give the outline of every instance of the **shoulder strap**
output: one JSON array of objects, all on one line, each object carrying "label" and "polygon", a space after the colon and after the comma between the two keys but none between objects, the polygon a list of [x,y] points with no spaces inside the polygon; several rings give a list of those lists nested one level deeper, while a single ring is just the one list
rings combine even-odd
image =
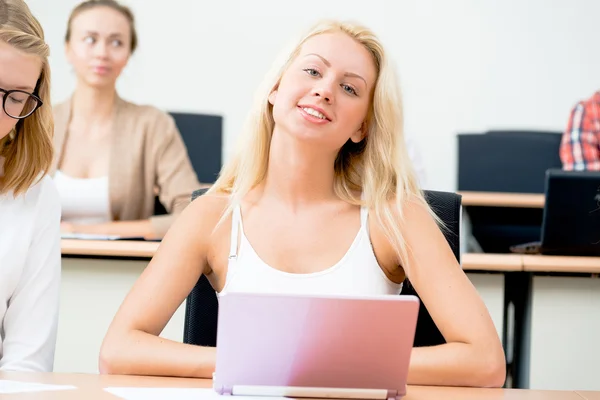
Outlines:
[{"label": "shoulder strap", "polygon": [[362,227],[368,232],[368,209],[365,205],[360,208],[360,212],[361,226]]},{"label": "shoulder strap", "polygon": [[233,259],[237,258],[238,238],[239,227],[241,220],[240,204],[239,204],[234,207],[232,215],[232,226],[231,231],[230,246],[229,259]]}]

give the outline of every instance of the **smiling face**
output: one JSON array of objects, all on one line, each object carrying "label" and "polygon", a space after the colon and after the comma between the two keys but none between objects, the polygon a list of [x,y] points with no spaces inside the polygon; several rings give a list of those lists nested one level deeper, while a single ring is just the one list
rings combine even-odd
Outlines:
[{"label": "smiling face", "polygon": [[91,86],[96,87],[114,86],[117,80],[128,61],[131,54],[131,26],[125,15],[109,7],[100,6],[80,12],[71,22],[71,33],[70,38],[66,45],[66,54],[79,79]]},{"label": "smiling face", "polygon": [[[34,55],[23,53],[12,46],[0,40],[0,88],[4,90],[22,90],[31,93],[34,91],[42,69],[42,62],[40,58]],[[0,109],[0,140],[7,136],[19,120],[9,117],[4,111],[4,109]],[[9,105],[20,100],[15,96],[5,100],[11,103]],[[4,96],[4,92],[0,92],[0,99]]]},{"label": "smiling face", "polygon": [[339,149],[350,139],[355,142],[359,142],[363,139],[365,131],[363,124],[368,112],[371,96],[376,80],[376,68],[371,54],[365,47],[343,32],[318,34],[305,42],[296,57],[284,73],[278,86],[269,97],[269,101],[273,106],[273,118],[278,129],[298,138],[318,141],[321,148],[335,151]]}]

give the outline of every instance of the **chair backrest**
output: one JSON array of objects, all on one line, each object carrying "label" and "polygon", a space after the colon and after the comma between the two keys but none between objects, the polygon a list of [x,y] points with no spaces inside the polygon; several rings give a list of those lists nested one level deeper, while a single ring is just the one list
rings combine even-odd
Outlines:
[{"label": "chair backrest", "polygon": [[[214,290],[204,275],[199,280],[187,298],[185,314],[184,332],[183,343],[205,346],[216,346],[216,342],[218,311],[218,300]],[[444,223],[446,227],[443,232],[456,258],[460,263],[460,231],[461,197],[457,193],[433,191],[425,191],[425,197],[429,205]],[[445,343],[445,341],[422,302],[421,302],[414,343],[415,347],[435,345]],[[411,294],[418,296],[411,283],[406,280],[401,295]],[[192,198],[194,199],[204,193],[206,189],[195,191]]]},{"label": "chair backrest", "polygon": [[170,114],[174,119],[187,149],[190,160],[200,182],[205,183],[213,183],[217,178],[222,165],[222,143],[223,119],[221,116],[213,115],[170,112]]},{"label": "chair backrest", "polygon": [[[201,183],[213,183],[217,179],[222,163],[222,143],[223,117],[215,115],[198,114],[174,112],[170,112],[180,133],[187,150],[192,166],[198,178]],[[154,215],[160,215],[167,214],[167,211],[156,195],[155,200]]]},{"label": "chair backrest", "polygon": [[561,168],[562,164],[559,155],[559,148],[563,133],[557,132],[527,131],[490,131],[484,134],[458,134],[458,191],[481,191],[527,193],[544,193],[544,187],[546,170],[552,168]]}]

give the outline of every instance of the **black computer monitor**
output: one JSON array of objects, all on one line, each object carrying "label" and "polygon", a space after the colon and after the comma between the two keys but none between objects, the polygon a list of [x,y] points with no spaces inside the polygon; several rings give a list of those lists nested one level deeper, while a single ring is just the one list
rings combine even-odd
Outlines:
[{"label": "black computer monitor", "polygon": [[549,169],[546,174],[545,204],[543,217],[540,252],[543,254],[600,256],[600,171],[565,171],[557,169]]}]

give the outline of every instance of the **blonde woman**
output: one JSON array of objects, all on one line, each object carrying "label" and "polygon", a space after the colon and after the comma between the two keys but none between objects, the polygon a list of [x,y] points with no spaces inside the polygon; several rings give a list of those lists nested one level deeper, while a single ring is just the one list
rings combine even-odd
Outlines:
[{"label": "blonde woman", "polygon": [[50,178],[45,176],[52,159],[52,114],[50,106],[50,73],[48,61],[49,49],[45,42],[42,28],[23,0],[0,0],[0,128],[0,370],[39,371],[52,371],[57,327],[60,273],[60,205],[58,195]]},{"label": "blonde woman", "polygon": [[221,176],[207,194],[191,204],[164,239],[162,245],[120,308],[105,338],[100,359],[101,372],[209,377],[215,368],[215,349],[176,343],[157,337],[202,274],[206,275],[218,294],[241,291],[298,293],[373,294],[399,295],[405,277],[410,279],[448,343],[439,346],[413,349],[409,374],[410,384],[477,386],[502,386],[505,374],[505,360],[499,338],[484,304],[459,266],[418,187],[403,141],[401,103],[394,69],[377,37],[368,29],[351,23],[325,22],[315,26],[273,72],[260,90],[237,155],[223,168]]},{"label": "blonde woman", "polygon": [[[155,107],[135,104],[122,99],[117,93],[116,83],[138,45],[133,13],[130,9],[114,0],[88,0],[76,5],[69,18],[65,39],[65,52],[77,79],[75,91],[70,98],[54,107],[56,125],[54,142],[56,154],[51,171],[60,194],[63,213],[62,232],[143,237],[151,239],[162,238],[177,215],[189,204],[192,192],[201,187],[180,134],[172,117]],[[155,198],[157,193],[168,214],[154,216]]]}]

